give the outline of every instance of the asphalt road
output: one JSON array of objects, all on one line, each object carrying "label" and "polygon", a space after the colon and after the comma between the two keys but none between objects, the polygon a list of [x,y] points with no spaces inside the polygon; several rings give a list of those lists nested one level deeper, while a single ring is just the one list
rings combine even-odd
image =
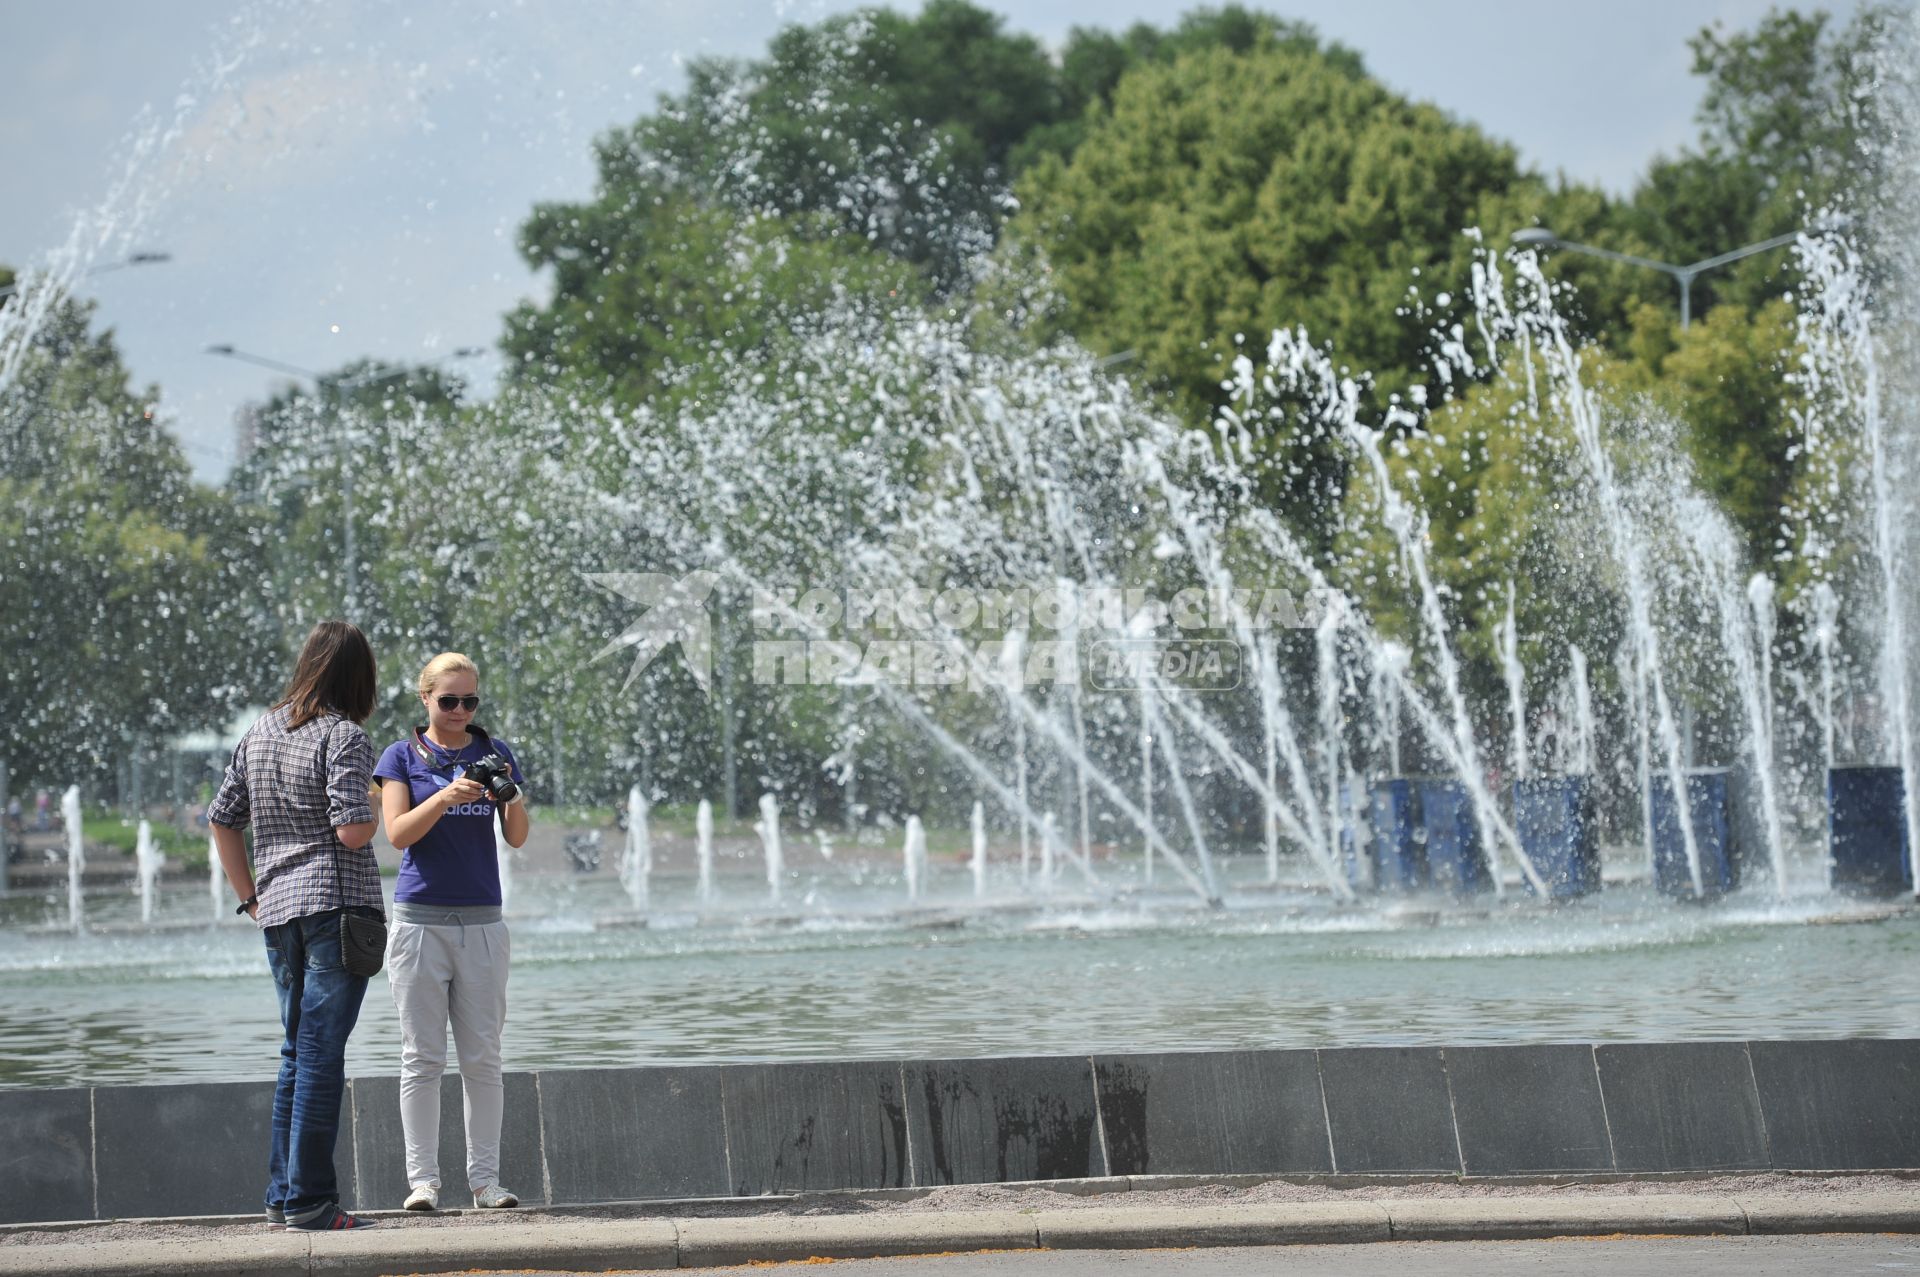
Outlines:
[{"label": "asphalt road", "polygon": [[[1313,1274],[1317,1277],[1377,1277],[1382,1273],[1469,1277],[1589,1277],[1774,1277],[1778,1275],[1920,1273],[1920,1236],[1832,1235],[1790,1237],[1642,1238],[1474,1243],[1379,1243],[1345,1246],[1293,1246],[1186,1250],[1007,1252],[989,1254],[836,1261],[831,1265],[850,1277],[1105,1277],[1111,1274],[1163,1277],[1261,1277]],[[829,1265],[814,1263],[702,1269],[715,1277],[759,1277],[789,1269],[813,1272]]]}]

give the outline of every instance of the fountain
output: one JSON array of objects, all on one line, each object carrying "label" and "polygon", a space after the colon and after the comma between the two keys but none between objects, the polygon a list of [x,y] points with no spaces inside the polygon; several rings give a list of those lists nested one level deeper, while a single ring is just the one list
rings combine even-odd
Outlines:
[{"label": "fountain", "polygon": [[1050,894],[1054,889],[1056,881],[1056,847],[1057,843],[1055,814],[1050,809],[1041,815],[1040,840],[1041,851],[1039,877],[1041,889]]},{"label": "fountain", "polygon": [[[1752,917],[1865,916],[1817,883],[1822,827],[1840,892],[1911,893],[1915,860],[1910,643],[1912,574],[1899,418],[1863,380],[1876,359],[1861,276],[1842,248],[1819,240],[1794,301],[1808,318],[1813,368],[1861,391],[1804,432],[1856,497],[1825,566],[1751,557],[1689,469],[1673,422],[1606,389],[1564,321],[1566,290],[1529,255],[1478,254],[1468,308],[1422,352],[1448,395],[1514,384],[1501,429],[1543,445],[1517,473],[1554,497],[1545,540],[1573,548],[1538,573],[1517,553],[1458,568],[1431,461],[1463,446],[1450,409],[1356,374],[1308,330],[1248,334],[1221,362],[1229,404],[1199,430],[1069,340],[1036,347],[997,308],[1047,310],[1046,281],[984,259],[980,277],[1023,298],[981,307],[963,288],[935,309],[865,297],[821,304],[763,350],[715,352],[685,393],[634,407],[529,382],[459,407],[476,425],[537,431],[555,458],[504,498],[526,523],[527,560],[501,588],[550,653],[593,647],[556,584],[618,552],[656,556],[633,569],[714,573],[729,596],[830,580],[842,596],[1051,588],[1072,604],[1066,622],[838,624],[775,607],[766,632],[806,644],[795,683],[739,680],[750,640],[713,605],[724,711],[702,710],[670,658],[637,672],[664,726],[630,811],[617,888],[597,873],[557,889],[532,861],[499,863],[518,918],[554,917],[553,936],[624,927],[631,935],[567,940],[586,961],[653,959],[695,926],[702,953],[819,944],[846,958],[870,928],[901,949],[935,922],[994,939],[1040,929],[1130,929],[1142,951],[1215,937],[1311,962],[1327,948],[1294,937],[1340,928],[1354,951],[1397,959],[1410,987],[1424,957],[1634,951]],[[1103,593],[1224,595],[1201,629],[1239,652],[1240,684],[1200,690],[1148,663],[1113,689],[1030,672],[1050,643],[1183,642],[1184,628],[1142,608],[1109,625],[1092,608]],[[752,855],[716,857],[712,803],[694,812],[696,881],[653,871],[648,795],[682,804],[726,779],[731,849],[735,766],[755,793],[769,912],[761,910]],[[876,680],[865,642],[881,635],[960,673],[954,682]],[[607,802],[625,745],[570,737],[569,784]],[[378,420],[406,456],[444,436],[444,420]],[[1258,595],[1282,585],[1305,607],[1282,623],[1254,619]],[[970,848],[968,875],[931,872],[928,841]],[[82,848],[69,851],[69,928],[84,931]],[[812,676],[837,644],[855,648],[836,685]],[[208,873],[216,921],[232,910],[216,855]],[[907,811],[896,881],[889,822],[874,813]],[[788,831],[822,852],[783,859],[782,804]],[[1298,441],[1325,452],[1323,470],[1304,480]],[[146,854],[142,854],[142,919],[156,914]],[[1518,976],[1519,1002],[1554,995]]]},{"label": "fountain", "polygon": [[[1547,369],[1553,403],[1566,417],[1592,485],[1599,519],[1608,532],[1614,561],[1622,571],[1627,630],[1633,643],[1635,677],[1641,682],[1664,748],[1668,779],[1677,793],[1684,788],[1680,735],[1663,664],[1662,636],[1653,618],[1653,584],[1646,530],[1636,516],[1603,429],[1605,415],[1593,390],[1580,376],[1581,355],[1564,318],[1553,306],[1553,286],[1541,272],[1537,255],[1529,251],[1515,255],[1516,274],[1525,291],[1510,314],[1508,338],[1532,343]],[[1530,802],[1533,829],[1553,832],[1555,850],[1582,861],[1593,853],[1590,791],[1581,788]],[[1696,896],[1705,893],[1691,822],[1680,822],[1690,880]],[[1567,860],[1556,880],[1566,885],[1598,881],[1597,861],[1590,866]],[[1492,299],[1497,286],[1492,271],[1477,271],[1475,287],[1482,307],[1504,311],[1505,303]],[[1515,792],[1516,814],[1521,808],[1521,796]]]},{"label": "fountain", "polygon": [[135,857],[136,863],[136,888],[140,903],[141,920],[143,924],[152,924],[158,903],[158,878],[165,861],[156,844],[150,822],[143,818],[137,825]]},{"label": "fountain", "polygon": [[[930,741],[1013,823],[1028,889],[1054,892],[1070,864],[1095,892],[1105,892],[1091,860],[1094,820],[1116,821],[1144,885],[1169,866],[1202,901],[1225,898],[1218,862],[1254,850],[1270,887],[1295,857],[1339,900],[1360,889],[1504,892],[1501,865],[1541,898],[1583,893],[1599,884],[1598,764],[1618,727],[1640,762],[1634,778],[1650,878],[1699,900],[1732,890],[1737,875],[1717,862],[1739,843],[1707,832],[1737,809],[1740,778],[1750,774],[1775,893],[1787,891],[1788,823],[1776,726],[1773,580],[1736,570],[1724,519],[1701,504],[1682,468],[1622,467],[1538,267],[1522,253],[1510,283],[1485,259],[1475,289],[1493,340],[1527,343],[1544,376],[1537,411],[1567,424],[1586,511],[1610,530],[1594,544],[1621,582],[1617,690],[1597,689],[1583,649],[1567,635],[1532,632],[1547,695],[1529,716],[1517,580],[1505,580],[1491,667],[1505,682],[1505,722],[1467,678],[1458,600],[1430,563],[1431,512],[1392,463],[1400,432],[1432,425],[1414,413],[1370,422],[1329,356],[1300,333],[1274,333],[1262,366],[1240,359],[1221,437],[1258,429],[1263,395],[1303,396],[1351,465],[1358,499],[1340,518],[1382,534],[1412,609],[1411,625],[1389,638],[1358,591],[1244,494],[1258,478],[1239,449],[1206,450],[1073,354],[981,356],[957,326],[894,331],[886,318],[825,316],[800,362],[838,367],[850,342],[871,350],[876,378],[919,368],[945,395],[924,419],[900,422],[940,457],[938,500],[907,501],[906,478],[876,474],[872,525],[835,525],[833,551],[851,588],[898,591],[936,570],[939,554],[976,566],[985,546],[1010,547],[983,585],[1012,589],[1027,569],[1075,603],[1127,586],[1133,566],[1112,554],[1111,506],[1123,502],[1158,564],[1230,596],[1277,564],[1327,603],[1292,633],[1253,628],[1238,606],[1222,622],[1246,657],[1244,688],[1210,701],[1146,672],[1123,695],[1101,699],[1073,680],[1037,685],[1017,675],[1036,640],[1016,626],[993,654],[952,628],[933,627],[925,645],[951,649],[963,678],[955,697],[991,695],[997,717],[992,744],[968,736],[983,729],[936,696],[880,686],[862,702]],[[844,469],[831,441],[792,440],[776,465],[746,445],[769,416],[797,417],[808,390],[791,379],[798,402],[769,402],[747,381],[634,442],[635,466],[735,502],[768,504],[803,477]],[[1737,773],[1725,784],[1683,765],[1679,704],[1707,703],[1728,688],[1739,712]],[[1662,598],[1694,586],[1720,627],[1724,668],[1684,668],[1671,655],[1678,621]],[[733,529],[715,570],[744,591],[765,585],[769,551],[724,503],[707,514]],[[651,907],[646,805],[634,801],[620,879],[635,909]],[[1829,625],[1818,631],[1824,753],[1835,756],[1836,642]],[[779,903],[785,878],[776,801],[759,803],[770,898]],[[1251,847],[1223,834],[1219,806],[1244,799]],[[697,836],[700,902],[715,896],[710,831]],[[1504,757],[1514,790],[1511,818],[1481,760]],[[985,896],[984,802],[974,833],[973,895]],[[931,890],[922,865],[906,864],[910,900]],[[1720,818],[1680,816],[1701,802],[1722,807]],[[1076,640],[1093,621],[1075,614],[1063,631]],[[816,644],[836,639],[831,629],[796,627]],[[1402,748],[1418,752],[1417,775],[1402,770]],[[878,728],[843,710],[864,739]],[[983,494],[1016,494],[1002,511]]]},{"label": "fountain", "polygon": [[1020,880],[1023,888],[1027,885],[1030,873],[1031,853],[1029,838],[1029,823],[1024,814],[1029,811],[1028,791],[1027,741],[1024,721],[1016,718],[1014,726],[1015,740],[1015,763],[1017,807],[1022,816],[1018,823],[1020,855]]},{"label": "fountain", "polygon": [[1819,667],[1820,707],[1818,715],[1822,746],[1823,774],[1831,774],[1836,764],[1835,681],[1835,650],[1838,638],[1839,601],[1830,581],[1821,580],[1813,588],[1814,635]]},{"label": "fountain", "polygon": [[781,840],[779,804],[772,794],[762,794],[759,800],[760,818],[753,827],[760,839],[764,850],[766,879],[771,903],[778,905],[781,901],[785,870]]},{"label": "fountain", "polygon": [[697,884],[697,898],[703,905],[712,903],[714,893],[714,870],[713,815],[711,802],[703,798],[698,802],[695,821],[696,834]]},{"label": "fountain", "polygon": [[[1140,738],[1140,806],[1144,822],[1151,825],[1153,817],[1154,754],[1152,735],[1145,699],[1152,693],[1143,689],[1141,693]],[[1152,838],[1142,838],[1142,880],[1145,887],[1152,887],[1154,879],[1154,855]]]},{"label": "fountain", "polygon": [[918,816],[908,816],[905,823],[903,850],[903,867],[907,898],[910,903],[918,903],[924,894],[927,865],[926,837],[923,825]]},{"label": "fountain", "polygon": [[1747,592],[1753,620],[1757,667],[1753,668],[1751,688],[1743,687],[1743,694],[1749,698],[1750,725],[1755,737],[1752,746],[1753,762],[1761,788],[1761,805],[1776,881],[1776,893],[1785,896],[1787,889],[1786,842],[1779,801],[1775,793],[1777,770],[1776,719],[1774,655],[1778,626],[1774,583],[1763,573],[1755,572],[1749,579]]},{"label": "fountain", "polygon": [[[1277,885],[1280,874],[1280,805],[1277,798],[1279,787],[1278,767],[1279,757],[1278,733],[1281,726],[1275,716],[1274,697],[1267,695],[1263,686],[1260,700],[1262,753],[1264,766],[1264,792],[1262,798],[1262,846],[1266,867],[1266,880],[1269,885]],[[1268,637],[1262,634],[1256,644],[1257,669],[1264,685],[1266,670],[1272,659]],[[1145,728],[1144,712],[1142,718],[1143,755],[1142,759],[1143,787],[1151,783],[1151,739]]]},{"label": "fountain", "polygon": [[644,914],[650,907],[652,860],[648,802],[640,785],[636,784],[629,789],[627,804],[627,836],[620,863],[620,874],[623,887],[634,909]]},{"label": "fountain", "polygon": [[[1380,524],[1391,534],[1399,550],[1399,558],[1416,588],[1422,627],[1451,719],[1444,725],[1404,677],[1396,672],[1396,680],[1416,718],[1426,727],[1430,743],[1446,757],[1473,797],[1483,846],[1505,848],[1516,861],[1531,887],[1542,896],[1550,893],[1524,842],[1500,816],[1480,762],[1480,748],[1473,734],[1472,718],[1450,634],[1452,628],[1428,563],[1426,518],[1415,511],[1395,484],[1381,448],[1382,435],[1360,422],[1351,390],[1330,396],[1323,392],[1343,435],[1355,447],[1378,503]],[[1302,351],[1302,337],[1276,332],[1270,364],[1278,353],[1293,363],[1312,368],[1321,387],[1338,380],[1325,353]],[[1390,662],[1389,671],[1397,671],[1400,662]]]},{"label": "fountain", "polygon": [[232,908],[230,890],[219,854],[217,845],[210,828],[208,838],[209,890],[213,921],[216,926],[225,921]]},{"label": "fountain", "polygon": [[1513,778],[1517,781],[1529,777],[1529,759],[1524,671],[1518,654],[1518,629],[1515,614],[1515,589],[1513,581],[1508,581],[1505,617],[1496,628],[1496,641],[1508,694],[1510,721],[1510,759]]},{"label": "fountain", "polygon": [[[1877,330],[1879,317],[1891,313],[1911,327],[1916,302],[1908,209],[1888,210],[1897,223],[1884,232],[1880,249],[1896,268],[1889,297],[1873,297],[1860,247],[1832,233],[1802,238],[1798,253],[1809,299],[1796,311],[1796,331],[1803,353],[1795,378],[1809,391],[1808,406],[1796,414],[1802,445],[1827,488],[1824,518],[1805,515],[1800,551],[1817,572],[1811,607],[1821,674],[1831,881],[1839,889],[1910,893],[1920,878],[1920,805],[1907,801],[1920,781],[1909,659],[1912,599],[1910,474],[1917,443],[1911,410],[1899,415],[1911,392],[1884,378],[1889,373],[1910,380],[1917,375],[1910,333]],[[1835,749],[1835,675],[1840,651],[1851,646],[1872,671],[1871,685],[1847,690],[1852,745],[1885,761],[1840,765]],[[1909,183],[1917,167],[1908,128],[1899,129],[1884,160]],[[1856,547],[1866,550],[1869,581],[1856,583],[1845,576],[1842,558]],[[1842,619],[1857,616],[1855,600],[1841,598],[1840,589],[1850,583],[1878,611],[1843,629]],[[1896,74],[1888,83],[1911,95],[1912,86]],[[1902,865],[1868,862],[1874,857],[1901,857]]]},{"label": "fountain", "polygon": [[1346,865],[1345,880],[1355,885],[1372,885],[1372,872],[1361,872],[1357,833],[1346,819],[1342,801],[1344,752],[1338,681],[1338,639],[1341,617],[1338,609],[1330,607],[1315,630],[1316,678],[1320,756],[1325,797],[1325,858],[1335,865]]},{"label": "fountain", "polygon": [[972,806],[970,820],[971,842],[971,853],[970,864],[974,898],[978,900],[983,899],[986,893],[987,855],[987,842],[984,804],[977,799]]},{"label": "fountain", "polygon": [[1598,736],[1593,710],[1591,684],[1585,655],[1578,644],[1570,644],[1568,649],[1569,673],[1573,696],[1574,724],[1576,745],[1568,751],[1567,770],[1575,774],[1591,775],[1594,770]]},{"label": "fountain", "polygon": [[62,795],[61,808],[67,843],[68,901],[68,926],[77,934],[85,929],[83,890],[83,877],[86,865],[80,792],[78,785],[70,785]]},{"label": "fountain", "polygon": [[[1726,829],[1738,823],[1733,800],[1740,796],[1758,810],[1757,833],[1766,853],[1777,895],[1786,894],[1786,854],[1775,779],[1771,650],[1775,631],[1772,583],[1762,574],[1754,574],[1743,587],[1739,579],[1738,554],[1731,528],[1722,514],[1694,493],[1674,504],[1684,547],[1708,593],[1718,624],[1721,650],[1744,722],[1744,759],[1729,760],[1743,767],[1738,776],[1752,778],[1744,794],[1718,769],[1689,769],[1689,805],[1707,804],[1713,811],[1701,811],[1690,821],[1669,821],[1664,828],[1670,834],[1676,824],[1691,832],[1699,873],[1692,878],[1696,897],[1730,890],[1739,877],[1737,858],[1745,851]],[[1668,778],[1655,777],[1654,805],[1664,801],[1671,806],[1676,787]],[[1672,890],[1673,882],[1660,878],[1660,842],[1663,826],[1655,814],[1655,873],[1664,890]],[[1701,834],[1712,829],[1713,846],[1701,842]]]}]

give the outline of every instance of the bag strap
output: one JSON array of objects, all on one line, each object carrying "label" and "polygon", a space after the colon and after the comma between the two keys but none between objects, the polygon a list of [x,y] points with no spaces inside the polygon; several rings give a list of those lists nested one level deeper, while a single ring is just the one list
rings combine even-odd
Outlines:
[{"label": "bag strap", "polygon": [[[339,907],[344,911],[347,907],[340,861],[344,846],[337,834],[330,829],[333,845],[332,861]],[[322,741],[320,768],[323,794],[328,790],[328,764],[331,736],[340,719],[335,719],[326,729]],[[384,908],[380,914],[384,918]]]}]

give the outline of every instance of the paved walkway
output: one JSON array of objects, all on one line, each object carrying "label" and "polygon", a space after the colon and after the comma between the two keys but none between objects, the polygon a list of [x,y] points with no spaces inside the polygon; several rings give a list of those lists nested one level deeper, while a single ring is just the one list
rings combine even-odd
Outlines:
[{"label": "paved walkway", "polygon": [[[924,1196],[818,1195],[775,1203],[692,1204],[409,1216],[386,1214],[384,1227],[342,1234],[271,1233],[259,1220],[126,1221],[0,1229],[0,1277],[16,1274],[274,1274],[488,1271],[638,1271],[833,1258],[886,1260],[858,1270],[863,1277],[906,1271],[944,1274],[1157,1272],[1387,1271],[1411,1255],[1415,1271],[1497,1273],[1535,1262],[1528,1272],[1593,1271],[1537,1266],[1591,1247],[1610,1273],[1806,1271],[1808,1262],[1860,1264],[1862,1272],[1896,1272],[1920,1253],[1920,1184],[1903,1179],[1807,1180],[1785,1192],[1777,1175],[1724,1192],[1684,1191],[1704,1182],[1579,1185],[1566,1188],[1446,1185],[1448,1196],[1401,1186],[1314,1200],[1261,1200],[1258,1189],[1221,1194],[1215,1185],[1070,1197],[1033,1186],[940,1190]],[[1578,1243],[1553,1238],[1638,1239]]]},{"label": "paved walkway", "polygon": [[[857,1261],[847,1277],[1292,1277],[1378,1277],[1383,1273],[1431,1275],[1435,1277],[1593,1277],[1801,1277],[1805,1274],[1871,1274],[1878,1277],[1920,1272],[1920,1239],[1827,1235],[1812,1237],[1674,1239],[1659,1238],[1473,1243],[1390,1243],[1368,1246],[1304,1246],[1219,1249],[1074,1252],[1044,1251]],[[708,1269],[716,1277],[759,1277],[783,1272],[786,1266]]]}]

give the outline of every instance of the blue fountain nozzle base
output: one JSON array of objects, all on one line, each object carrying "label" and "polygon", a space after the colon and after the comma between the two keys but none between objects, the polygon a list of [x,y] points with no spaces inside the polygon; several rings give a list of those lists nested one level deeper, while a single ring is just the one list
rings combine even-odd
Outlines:
[{"label": "blue fountain nozzle base", "polygon": [[1591,780],[1588,775],[1562,775],[1515,779],[1512,790],[1516,831],[1521,847],[1542,879],[1549,899],[1577,898],[1598,890],[1601,884],[1600,862]]},{"label": "blue fountain nozzle base", "polygon": [[1827,780],[1830,881],[1834,889],[1862,895],[1887,896],[1913,892],[1915,886],[1907,831],[1903,774],[1897,766],[1862,766],[1831,767]]},{"label": "blue fountain nozzle base", "polygon": [[[1663,771],[1650,777],[1649,796],[1652,819],[1652,863],[1655,886],[1662,894],[1683,899],[1714,899],[1739,886],[1739,855],[1733,839],[1730,771],[1719,768],[1694,768],[1685,772],[1686,810],[1683,816],[1676,802],[1671,777]],[[1701,882],[1697,892],[1688,861],[1682,818],[1690,824],[1700,864]]]},{"label": "blue fountain nozzle base", "polygon": [[1406,892],[1420,889],[1427,884],[1427,866],[1423,842],[1419,836],[1414,783],[1402,777],[1372,781],[1368,790],[1368,821],[1372,838],[1371,846],[1376,890],[1391,892]]},{"label": "blue fountain nozzle base", "polygon": [[1419,777],[1414,782],[1418,801],[1420,825],[1425,835],[1425,856],[1428,880],[1433,887],[1463,896],[1492,890],[1494,885],[1468,785],[1452,777]]}]

